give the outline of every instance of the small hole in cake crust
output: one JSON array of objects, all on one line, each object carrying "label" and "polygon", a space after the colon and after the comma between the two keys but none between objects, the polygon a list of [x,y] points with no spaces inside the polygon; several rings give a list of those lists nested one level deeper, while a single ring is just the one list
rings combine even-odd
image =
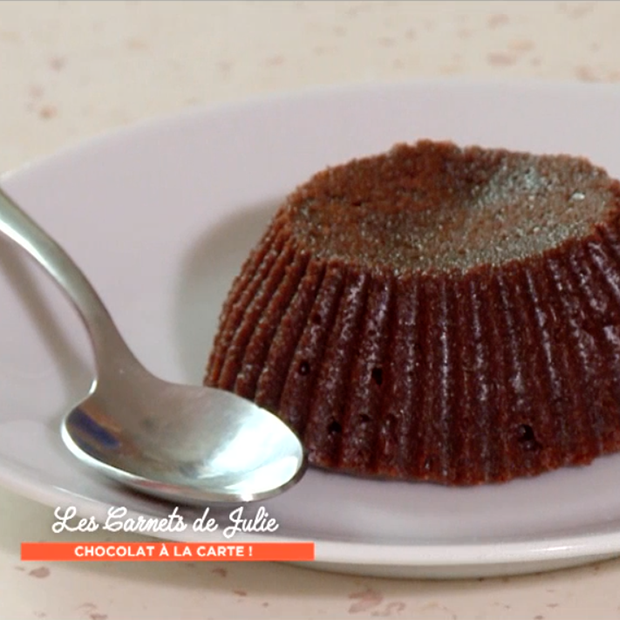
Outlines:
[{"label": "small hole in cake crust", "polygon": [[312,315],[311,320],[313,324],[317,325],[321,325],[322,321],[322,318],[320,314],[316,313]]},{"label": "small hole in cake crust", "polygon": [[525,450],[532,451],[536,451],[542,449],[542,445],[537,440],[533,429],[530,425],[524,424],[518,425],[517,431],[518,441],[522,446]]},{"label": "small hole in cake crust", "polygon": [[307,360],[303,360],[300,364],[298,370],[299,374],[304,376],[309,374],[311,369],[310,365]]},{"label": "small hole in cake crust", "polygon": [[371,417],[369,415],[365,414],[361,414],[359,419],[362,424],[366,424],[370,422],[371,421]]},{"label": "small hole in cake crust", "polygon": [[340,424],[337,420],[332,420],[329,424],[327,428],[329,434],[339,434],[342,432],[342,428]]},{"label": "small hole in cake crust", "polygon": [[383,377],[383,373],[382,368],[378,367],[376,367],[372,369],[371,375],[372,379],[376,384],[376,385],[380,386],[382,385]]}]

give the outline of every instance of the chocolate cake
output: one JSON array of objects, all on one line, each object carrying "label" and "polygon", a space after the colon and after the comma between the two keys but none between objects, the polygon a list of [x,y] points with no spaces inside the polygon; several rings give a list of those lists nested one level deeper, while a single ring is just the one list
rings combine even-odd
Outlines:
[{"label": "chocolate cake", "polygon": [[231,390],[275,412],[299,433],[314,465],[352,474],[463,485],[504,481],[565,466],[587,464],[600,455],[620,450],[620,183],[584,159],[565,156],[544,156],[425,141],[412,145],[398,145],[386,154],[357,160],[320,172],[288,197],[236,279],[225,304],[204,382],[209,385]]}]

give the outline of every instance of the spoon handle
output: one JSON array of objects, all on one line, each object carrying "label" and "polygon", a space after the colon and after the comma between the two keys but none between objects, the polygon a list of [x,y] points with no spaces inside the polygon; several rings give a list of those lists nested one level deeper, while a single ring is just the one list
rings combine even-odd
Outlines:
[{"label": "spoon handle", "polygon": [[94,349],[98,375],[105,368],[109,371],[111,367],[124,368],[127,362],[135,363],[135,358],[120,335],[109,313],[99,296],[83,273],[62,247],[53,239],[0,188],[0,231],[23,249],[41,265],[67,295],[79,313],[89,333]]}]

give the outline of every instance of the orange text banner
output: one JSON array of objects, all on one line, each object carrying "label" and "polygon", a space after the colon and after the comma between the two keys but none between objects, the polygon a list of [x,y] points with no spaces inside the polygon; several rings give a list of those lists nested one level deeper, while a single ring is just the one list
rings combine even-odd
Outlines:
[{"label": "orange text banner", "polygon": [[81,542],[22,542],[21,547],[21,560],[26,561],[313,561],[315,556],[314,542],[245,543],[188,543],[166,542],[132,542],[128,543],[108,542],[89,543]]}]

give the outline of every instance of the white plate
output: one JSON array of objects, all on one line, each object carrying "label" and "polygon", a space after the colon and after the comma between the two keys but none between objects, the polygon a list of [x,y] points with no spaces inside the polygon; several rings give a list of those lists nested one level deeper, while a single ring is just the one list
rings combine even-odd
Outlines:
[{"label": "white plate", "polygon": [[[387,150],[393,143],[426,137],[541,152],[562,152],[585,155],[620,177],[620,88],[601,86],[432,82],[406,85],[358,87],[303,94],[191,112],[177,117],[143,124],[65,152],[6,177],[3,186],[66,247],[92,279],[132,347],[153,371],[171,380],[200,383],[222,301],[233,276],[283,196],[315,171],[352,157]],[[279,538],[316,541],[317,568],[374,575],[445,577],[506,574],[548,569],[620,554],[620,455],[600,459],[590,467],[566,470],[503,485],[464,489],[445,488],[433,485],[377,482],[311,471],[298,487],[264,505],[280,522]],[[166,516],[169,506],[133,495],[87,471],[64,450],[58,435],[59,418],[89,387],[92,365],[87,337],[72,309],[47,278],[2,239],[0,253],[0,481],[9,488],[48,505],[76,505],[82,513],[104,518],[109,505],[125,505],[135,514]]]}]

